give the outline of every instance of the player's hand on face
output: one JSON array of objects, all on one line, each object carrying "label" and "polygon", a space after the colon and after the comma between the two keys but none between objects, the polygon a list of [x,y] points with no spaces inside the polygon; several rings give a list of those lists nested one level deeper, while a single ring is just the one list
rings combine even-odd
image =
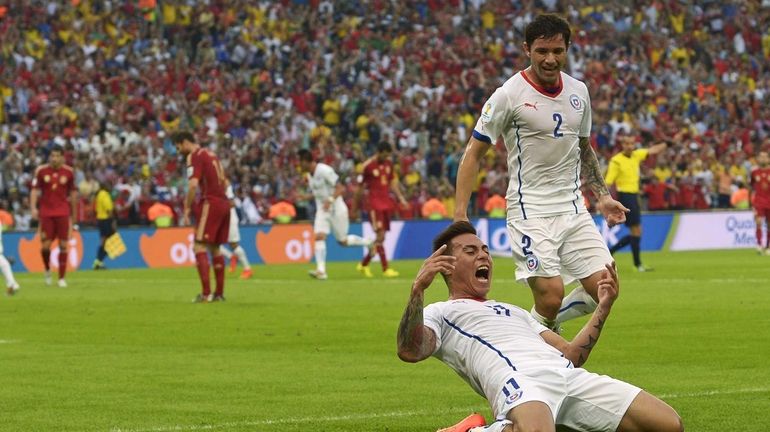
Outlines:
[{"label": "player's hand on face", "polygon": [[442,245],[429,257],[425,260],[416,277],[414,282],[413,287],[422,290],[424,290],[428,288],[437,274],[442,273],[446,275],[451,275],[455,268],[456,257],[449,255],[443,255],[448,245]]},{"label": "player's hand on face", "polygon": [[621,203],[608,196],[601,198],[597,204],[597,208],[601,213],[607,222],[608,226],[611,227],[625,222],[626,218],[625,213],[631,211]]},{"label": "player's hand on face", "polygon": [[619,284],[615,261],[609,264],[605,264],[605,270],[603,271],[602,278],[598,283],[598,294],[599,304],[606,306],[611,306],[617,298],[619,294]]}]

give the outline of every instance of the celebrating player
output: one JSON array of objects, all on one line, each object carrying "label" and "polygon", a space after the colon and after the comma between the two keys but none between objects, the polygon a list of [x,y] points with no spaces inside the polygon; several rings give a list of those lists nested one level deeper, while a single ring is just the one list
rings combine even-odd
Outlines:
[{"label": "celebrating player", "polygon": [[[664,402],[635,386],[619,380],[589,372],[582,367],[600,336],[619,293],[619,286],[614,263],[606,265],[597,283],[599,302],[590,320],[570,342],[543,326],[524,310],[514,305],[487,299],[492,284],[493,262],[487,246],[481,241],[470,223],[462,221],[454,223],[436,237],[433,246],[434,253],[424,262],[413,283],[409,300],[398,329],[397,341],[399,358],[408,362],[418,362],[433,356],[447,364],[489,402],[496,422],[484,428],[483,418],[475,414],[445,432],[481,432],[554,431],[557,424],[577,430],[619,431],[680,432],[684,430],[678,414]],[[424,306],[424,293],[438,273],[442,274],[449,291],[449,300]]]},{"label": "celebrating player", "polygon": [[232,251],[228,250],[224,245],[220,245],[220,252],[226,260],[230,260],[230,272],[234,272],[239,261],[243,268],[240,279],[249,279],[253,275],[248,258],[244,249],[239,243],[241,238],[239,227],[239,220],[234,202],[235,196],[232,185],[228,180],[226,190],[226,196],[231,202],[229,231],[228,238],[228,242]]},{"label": "celebrating player", "polygon": [[770,157],[767,151],[760,151],[757,156],[758,167],[753,170],[750,175],[751,201],[754,213],[756,229],[757,251],[761,254],[767,254],[770,249],[770,226],[767,230],[765,243],[762,240],[762,227],[770,221]]},{"label": "celebrating player", "polygon": [[[400,274],[393,269],[388,267],[388,262],[385,250],[383,245],[386,233],[389,229],[391,216],[395,209],[395,204],[390,195],[391,191],[396,195],[402,205],[408,204],[401,191],[400,183],[394,173],[391,159],[392,151],[390,144],[386,142],[379,143],[377,154],[364,162],[363,172],[358,181],[369,191],[369,220],[376,233],[376,238],[368,253],[358,265],[357,269],[367,277],[373,277],[369,265],[376,252],[380,259],[384,277],[396,277]],[[359,188],[359,199],[361,190]]]},{"label": "celebrating player", "polygon": [[[225,190],[227,183],[223,169],[217,157],[209,150],[200,147],[191,133],[185,130],[172,134],[172,140],[180,154],[187,157],[188,190],[184,202],[183,225],[189,225],[191,209],[199,188],[202,200],[201,211],[196,223],[194,243],[193,249],[202,286],[202,293],[197,295],[193,301],[199,303],[225,300],[224,296],[225,264],[219,247],[228,241],[231,204],[226,195]],[[210,266],[207,251],[211,254],[216,282],[216,290],[212,296],[210,286]]]},{"label": "celebrating player", "polygon": [[328,278],[326,271],[326,239],[331,230],[340,245],[345,246],[368,246],[373,242],[356,235],[348,234],[349,224],[349,216],[348,209],[342,197],[345,187],[338,181],[339,177],[331,166],[314,161],[311,151],[302,148],[298,153],[301,170],[307,174],[308,183],[316,204],[316,211],[314,225],[316,269],[309,272],[310,276],[323,281]]},{"label": "celebrating player", "polygon": [[39,220],[39,230],[41,241],[41,253],[45,269],[45,285],[51,285],[52,281],[50,266],[51,245],[53,241],[58,239],[59,248],[58,263],[58,286],[63,288],[67,286],[65,279],[68,253],[68,244],[71,232],[76,219],[77,199],[77,191],[74,185],[74,176],[73,169],[64,163],[63,149],[59,146],[54,146],[50,151],[48,164],[44,164],[37,168],[32,184],[30,198],[31,216],[32,220]]},{"label": "celebrating player", "polygon": [[[591,122],[591,110],[589,94],[585,84],[560,71],[566,63],[571,31],[568,23],[555,15],[540,15],[525,28],[524,50],[531,61],[531,66],[507,80],[485,103],[460,165],[456,189],[455,221],[468,220],[467,208],[473,184],[479,171],[479,161],[499,137],[503,137],[508,153],[509,184],[507,194],[507,218],[518,280],[528,282],[536,302],[531,312],[536,319],[551,329],[558,330],[560,322],[593,312],[597,303],[597,283],[602,278],[604,264],[612,260],[607,247],[585,207],[580,188],[580,173],[599,199],[597,207],[611,226],[625,221],[624,211],[629,211],[610,196],[601,174],[599,163],[589,141]],[[576,278],[583,284],[564,298],[564,284]]]}]

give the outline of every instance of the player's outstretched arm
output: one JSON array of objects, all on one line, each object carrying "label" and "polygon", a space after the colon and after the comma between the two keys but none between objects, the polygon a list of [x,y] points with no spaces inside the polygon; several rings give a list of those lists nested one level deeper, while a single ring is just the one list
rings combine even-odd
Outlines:
[{"label": "player's outstretched arm", "polygon": [[611,308],[619,294],[619,286],[615,263],[606,264],[602,279],[598,282],[598,291],[599,303],[590,320],[570,343],[557,334],[549,330],[541,333],[541,337],[548,343],[562,352],[566,358],[573,362],[576,367],[582,366],[587,360],[593,348],[598,341],[605,323],[609,316]]},{"label": "player's outstretched arm", "polygon": [[475,138],[471,137],[467,145],[459,166],[455,188],[456,188],[454,221],[468,220],[467,209],[479,169],[480,160],[489,149],[490,145]]},{"label": "player's outstretched arm", "polygon": [[423,318],[424,298],[424,292],[430,285],[438,272],[450,275],[454,269],[455,256],[442,255],[448,246],[443,245],[432,254],[429,258],[425,260],[413,283],[408,304],[400,322],[397,335],[398,353],[399,358],[406,362],[418,362],[427,358],[433,353],[436,347],[436,338],[433,330],[425,326]]}]

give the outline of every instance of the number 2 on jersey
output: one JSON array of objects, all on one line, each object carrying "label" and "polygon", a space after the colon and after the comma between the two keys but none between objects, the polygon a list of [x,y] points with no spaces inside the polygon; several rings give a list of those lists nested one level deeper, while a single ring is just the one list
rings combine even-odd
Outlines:
[{"label": "number 2 on jersey", "polygon": [[554,113],[553,115],[553,119],[556,123],[556,125],[554,129],[554,137],[562,137],[563,133],[559,132],[560,127],[562,124],[562,117],[560,113]]}]

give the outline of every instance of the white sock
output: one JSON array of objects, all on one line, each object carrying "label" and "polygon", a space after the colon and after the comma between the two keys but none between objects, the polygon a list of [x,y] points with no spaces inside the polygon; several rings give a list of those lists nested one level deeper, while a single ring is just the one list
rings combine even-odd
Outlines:
[{"label": "white sock", "polygon": [[597,306],[597,304],[589,294],[585,290],[582,286],[579,286],[574,289],[563,299],[561,307],[556,319],[557,324],[565,321],[593,313]]},{"label": "white sock", "polygon": [[536,320],[546,327],[553,330],[556,328],[556,321],[554,320],[549,319],[543,316],[537,312],[534,305],[533,306],[530,312],[533,317]]},{"label": "white sock", "polygon": [[365,239],[362,237],[355,235],[349,234],[346,238],[346,245],[349,246],[367,246],[370,242]]},{"label": "white sock", "polygon": [[223,245],[220,245],[220,254],[224,256],[225,260],[229,260],[232,257],[233,253]]},{"label": "white sock", "polygon": [[315,240],[315,256],[317,267],[318,272],[322,273],[326,273],[326,244],[325,240]]},{"label": "white sock", "polygon": [[506,426],[514,424],[512,422],[506,419],[507,420],[501,420],[486,426],[481,426],[472,428],[467,432],[502,432]]},{"label": "white sock", "polygon": [[238,258],[239,261],[244,269],[248,269],[250,268],[250,264],[246,255],[245,251],[242,247],[241,245],[238,245],[233,252]]},{"label": "white sock", "polygon": [[16,286],[16,281],[14,277],[12,272],[10,263],[9,263],[4,255],[0,255],[0,270],[5,278],[7,287]]}]

